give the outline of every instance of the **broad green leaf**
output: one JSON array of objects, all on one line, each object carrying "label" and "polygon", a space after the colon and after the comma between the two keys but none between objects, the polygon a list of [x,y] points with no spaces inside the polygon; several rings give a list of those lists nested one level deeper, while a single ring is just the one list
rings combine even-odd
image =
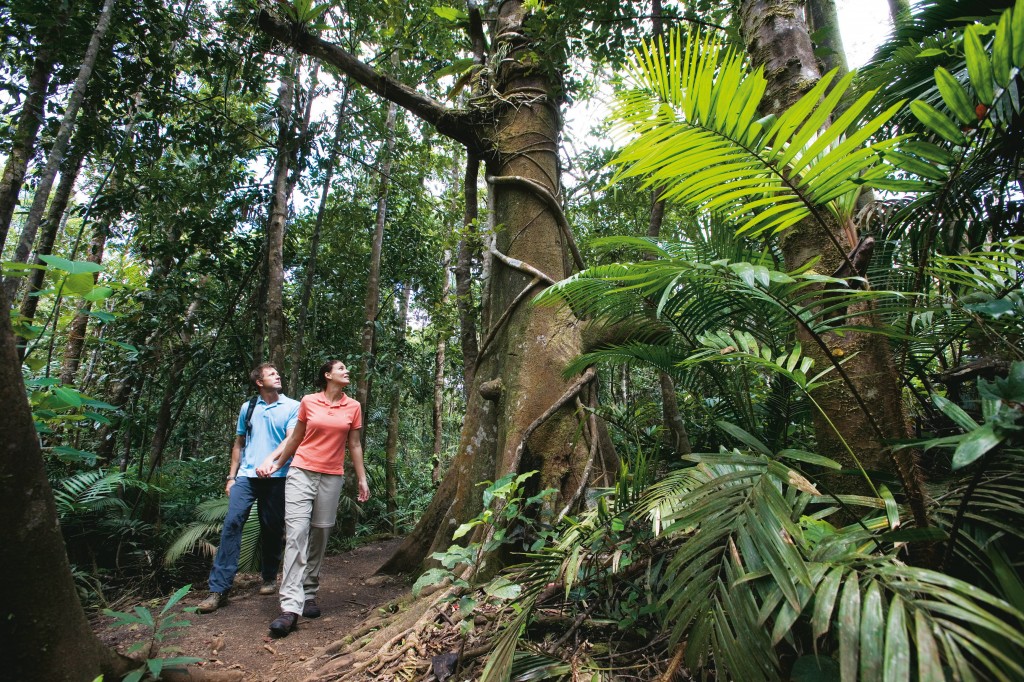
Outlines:
[{"label": "broad green leaf", "polygon": [[94,288],[94,277],[92,273],[85,272],[69,274],[64,278],[64,289],[68,292],[81,296],[91,293]]},{"label": "broad green leaf", "polygon": [[454,22],[468,19],[468,14],[464,11],[457,8],[445,6],[435,6],[431,8],[434,13],[443,19]]},{"label": "broad green leaf", "polygon": [[978,120],[974,109],[971,105],[967,94],[959,82],[944,67],[936,67],[935,72],[936,83],[944,101],[953,113],[965,124],[973,124]]},{"label": "broad green leaf", "polygon": [[186,584],[177,590],[171,597],[161,611],[161,615],[165,614],[188,593],[192,586],[191,584]]},{"label": "broad green leaf", "polygon": [[933,393],[931,397],[936,407],[965,430],[969,432],[979,428],[979,425],[961,408],[953,402],[942,396]]},{"label": "broad green leaf", "polygon": [[116,315],[103,311],[92,310],[88,313],[90,317],[94,317],[104,323],[108,323],[112,322],[116,320]]},{"label": "broad green leaf", "polygon": [[883,611],[883,601],[880,586],[873,580],[864,594],[860,626],[860,680],[879,680],[882,675],[884,657],[883,652],[885,625]]},{"label": "broad green leaf", "polygon": [[992,64],[995,81],[1001,88],[1006,88],[1009,84],[1012,65],[1012,50],[1011,21],[1012,11],[1005,11],[1000,18],[993,44]]},{"label": "broad green leaf", "polygon": [[903,601],[899,595],[894,595],[889,606],[885,630],[885,646],[884,653],[885,663],[883,677],[884,682],[903,682],[909,678],[911,647],[907,630]]},{"label": "broad green leaf", "polygon": [[968,434],[954,452],[952,463],[953,471],[962,468],[972,463],[1002,442],[1003,438],[997,435],[994,431],[992,424],[986,423]]},{"label": "broad green leaf", "polygon": [[738,426],[726,421],[719,420],[715,422],[716,426],[752,449],[765,455],[771,456],[771,450],[767,446],[752,435]]},{"label": "broad green leaf", "polygon": [[778,457],[793,460],[837,470],[841,469],[842,465],[834,460],[818,454],[796,449],[785,449],[776,454]]},{"label": "broad green leaf", "polygon": [[994,100],[993,77],[992,64],[983,46],[977,27],[973,25],[966,28],[964,36],[964,48],[968,71],[973,86],[981,102],[987,105],[992,106]]},{"label": "broad green leaf", "polygon": [[841,675],[844,680],[857,680],[860,649],[860,632],[861,594],[859,586],[859,576],[855,571],[851,571],[844,582],[840,597],[838,614],[839,648]]},{"label": "broad green leaf", "polygon": [[39,258],[48,265],[51,269],[60,270],[70,274],[78,274],[99,272],[103,270],[103,266],[98,264],[87,261],[71,261],[60,257],[49,255],[41,255]]},{"label": "broad green leaf", "polygon": [[920,100],[913,100],[909,105],[912,113],[926,126],[943,138],[952,143],[963,146],[969,142],[954,122],[930,105]]},{"label": "broad green leaf", "polygon": [[451,576],[451,573],[447,570],[439,568],[431,568],[422,574],[415,582],[412,588],[412,595],[417,598],[419,594],[425,587],[436,584]]},{"label": "broad green leaf", "polygon": [[70,407],[79,407],[83,404],[83,400],[81,394],[78,390],[61,386],[54,388],[53,395],[61,402]]},{"label": "broad green leaf", "polygon": [[522,586],[511,582],[504,577],[500,577],[483,587],[486,594],[497,599],[508,600],[517,598],[522,591]]},{"label": "broad green leaf", "polygon": [[97,286],[83,296],[84,299],[95,302],[104,300],[114,294],[114,290],[110,287],[104,286]]}]

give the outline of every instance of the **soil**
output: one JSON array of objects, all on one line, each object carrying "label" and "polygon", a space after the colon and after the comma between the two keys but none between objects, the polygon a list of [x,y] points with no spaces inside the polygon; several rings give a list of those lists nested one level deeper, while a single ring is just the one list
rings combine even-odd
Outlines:
[{"label": "soil", "polygon": [[[277,595],[265,596],[258,595],[259,575],[238,574],[227,604],[211,614],[186,614],[192,625],[166,643],[179,649],[174,655],[201,657],[204,662],[196,664],[212,670],[240,670],[247,681],[264,682],[297,682],[306,678],[323,647],[343,638],[359,623],[378,608],[408,591],[409,585],[401,579],[374,575],[377,570],[396,550],[402,539],[393,539],[360,547],[347,553],[325,558],[321,573],[318,599],[323,615],[316,619],[299,618],[298,629],[285,638],[274,639],[269,636],[268,624],[280,613]],[[106,643],[123,652],[140,639],[142,633],[139,629],[111,627],[111,619],[105,618],[96,623],[97,634]],[[183,601],[185,606],[196,606],[208,593],[194,589]],[[156,612],[161,608],[158,604],[143,604]]]}]

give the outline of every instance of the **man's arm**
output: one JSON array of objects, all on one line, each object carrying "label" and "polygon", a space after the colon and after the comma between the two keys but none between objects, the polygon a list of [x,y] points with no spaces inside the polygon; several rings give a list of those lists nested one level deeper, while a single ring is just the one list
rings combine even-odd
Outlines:
[{"label": "man's arm", "polygon": [[245,435],[237,435],[232,447],[230,465],[225,487],[225,494],[230,495],[230,491],[234,483],[240,463],[240,453],[245,444]]},{"label": "man's arm", "polygon": [[268,477],[283,467],[294,455],[305,434],[306,426],[304,422],[298,420],[294,428],[288,430],[284,441],[271,453],[267,456],[262,464],[257,467],[257,475],[261,477]]},{"label": "man's arm", "polygon": [[366,477],[363,460],[363,454],[360,437],[360,429],[349,430],[347,445],[352,457],[353,467],[357,476],[358,484],[358,493],[357,498],[359,502],[365,502],[371,497]]}]

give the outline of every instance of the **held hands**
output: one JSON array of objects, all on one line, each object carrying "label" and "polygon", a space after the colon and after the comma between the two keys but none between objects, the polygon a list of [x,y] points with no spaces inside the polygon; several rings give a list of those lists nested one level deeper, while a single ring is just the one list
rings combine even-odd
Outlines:
[{"label": "held hands", "polygon": [[258,476],[262,478],[270,477],[275,472],[281,468],[274,455],[272,454],[266,458],[262,464],[257,467],[256,471]]},{"label": "held hands", "polygon": [[370,493],[366,479],[360,479],[358,483],[358,492],[357,499],[360,503],[365,502],[370,498]]}]

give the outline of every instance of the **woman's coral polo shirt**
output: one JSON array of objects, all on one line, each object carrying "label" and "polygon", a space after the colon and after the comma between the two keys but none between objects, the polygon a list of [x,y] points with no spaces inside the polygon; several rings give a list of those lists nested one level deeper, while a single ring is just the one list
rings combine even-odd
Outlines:
[{"label": "woman's coral polo shirt", "polygon": [[304,423],[306,429],[304,437],[296,451],[293,465],[308,471],[336,475],[343,475],[346,444],[349,433],[362,427],[361,405],[358,401],[344,394],[339,402],[331,403],[327,400],[324,392],[303,396],[298,411],[297,420]]}]

